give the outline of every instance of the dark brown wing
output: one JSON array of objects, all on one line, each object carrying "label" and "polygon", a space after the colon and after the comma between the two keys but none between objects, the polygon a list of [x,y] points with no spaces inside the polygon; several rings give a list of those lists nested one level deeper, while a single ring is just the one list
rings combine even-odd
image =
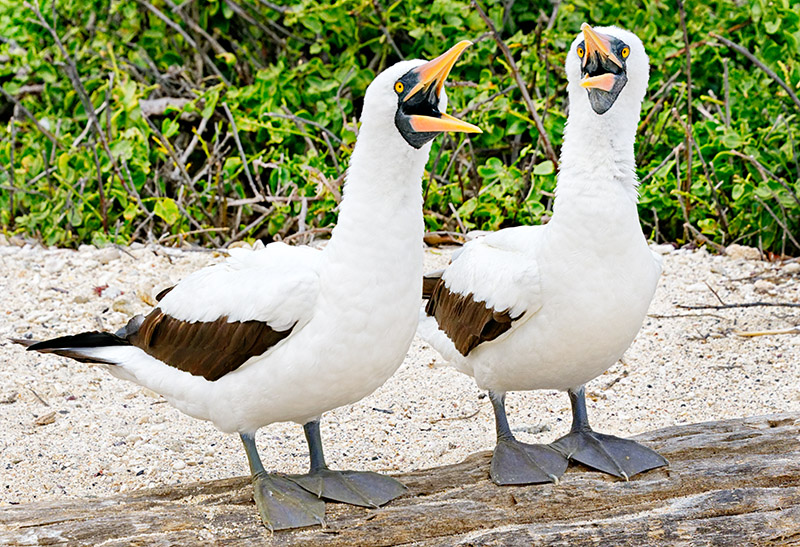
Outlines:
[{"label": "dark brown wing", "polygon": [[129,335],[127,340],[150,355],[170,366],[213,381],[236,369],[251,357],[262,354],[290,334],[293,326],[283,331],[276,331],[267,324],[259,321],[228,322],[226,317],[222,317],[212,322],[189,322],[176,319],[155,308],[145,319],[137,331]]},{"label": "dark brown wing", "polygon": [[445,270],[443,269],[428,273],[423,276],[423,290],[422,295],[423,299],[429,299],[433,293],[435,288],[442,276]]},{"label": "dark brown wing", "polygon": [[487,307],[484,302],[475,301],[472,294],[462,295],[449,290],[440,278],[431,292],[426,310],[427,315],[435,317],[439,327],[453,342],[456,348],[462,355],[466,356],[476,347],[484,342],[493,340],[511,328],[513,321],[520,318],[524,313],[512,318],[509,311],[497,311]]}]

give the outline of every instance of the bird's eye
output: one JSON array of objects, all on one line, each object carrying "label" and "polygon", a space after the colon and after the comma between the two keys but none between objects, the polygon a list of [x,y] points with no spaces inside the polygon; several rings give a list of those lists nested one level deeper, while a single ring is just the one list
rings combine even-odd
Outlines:
[{"label": "bird's eye", "polygon": [[404,85],[402,82],[398,81],[395,83],[394,90],[397,92],[395,93],[401,94],[404,90]]},{"label": "bird's eye", "polygon": [[630,52],[630,51],[629,47],[625,46],[621,51],[621,55],[623,59],[627,58],[629,56]]},{"label": "bird's eye", "polygon": [[581,58],[583,58],[585,51],[583,47],[582,46],[578,46],[577,51],[578,56]]}]

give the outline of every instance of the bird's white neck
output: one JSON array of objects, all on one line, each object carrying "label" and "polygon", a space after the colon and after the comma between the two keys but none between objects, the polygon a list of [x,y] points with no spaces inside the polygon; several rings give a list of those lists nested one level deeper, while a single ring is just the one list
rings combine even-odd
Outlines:
[{"label": "bird's white neck", "polygon": [[[585,96],[578,96],[576,100],[572,100],[564,135],[554,210],[557,215],[558,209],[583,199],[614,199],[614,196],[636,203],[638,199],[635,169],[634,144],[640,109],[637,105],[625,108],[615,108],[603,115],[596,115],[591,109]],[[571,100],[578,94],[570,94]]]},{"label": "bird's white neck", "polygon": [[639,116],[639,108],[621,108],[601,116],[595,114],[583,96],[577,101],[572,102],[566,127],[560,160],[561,166],[558,178],[552,223],[584,227],[587,234],[604,233],[603,227],[617,224],[626,225],[639,224],[636,206],[638,199],[634,152],[634,142]]},{"label": "bird's white neck", "polygon": [[369,125],[366,121],[362,126],[350,163],[345,182],[338,220],[327,249],[332,258],[354,263],[362,263],[372,257],[384,257],[388,253],[421,264],[422,256],[421,250],[423,230],[421,181],[431,145],[427,145],[418,150],[408,145],[396,131],[386,131],[386,127]]}]

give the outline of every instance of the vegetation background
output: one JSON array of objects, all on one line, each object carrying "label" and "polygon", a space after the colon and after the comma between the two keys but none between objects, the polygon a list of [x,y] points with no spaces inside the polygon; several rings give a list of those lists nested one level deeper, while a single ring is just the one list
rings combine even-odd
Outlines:
[{"label": "vegetation background", "polygon": [[249,0],[0,0],[0,231],[36,237],[48,245],[154,240],[167,244],[227,245],[236,240],[299,240],[328,231],[335,220],[345,168],[355,140],[361,100],[366,86],[380,70],[402,58],[431,58],[465,37],[475,42],[455,68],[448,91],[453,112],[485,130],[480,136],[448,135],[436,139],[423,186],[427,229],[448,233],[543,222],[551,212],[557,157],[567,110],[563,64],[567,48],[582,23],[619,25],[637,32],[651,56],[650,91],[644,105],[637,144],[641,216],[647,235],[658,241],[703,242],[715,246],[738,242],[779,254],[800,253],[800,99],[800,4],[795,0],[711,0],[682,4],[682,0],[470,1],[462,0],[338,0],[333,2]]}]

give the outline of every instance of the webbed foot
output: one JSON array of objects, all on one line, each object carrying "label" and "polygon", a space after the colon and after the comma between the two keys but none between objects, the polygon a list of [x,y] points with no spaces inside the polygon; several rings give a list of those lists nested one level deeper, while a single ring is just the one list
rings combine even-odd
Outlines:
[{"label": "webbed foot", "polygon": [[555,450],[546,445],[523,443],[513,439],[499,439],[494,450],[491,463],[490,474],[492,481],[499,485],[514,485],[556,482],[566,470],[568,465],[568,460]]},{"label": "webbed foot", "polygon": [[287,478],[278,475],[259,472],[252,479],[254,490],[254,498],[263,524],[272,531],[324,524],[325,502],[299,486]]},{"label": "webbed foot", "polygon": [[598,433],[590,429],[582,429],[568,434],[553,442],[551,446],[569,459],[583,464],[592,468],[626,480],[642,472],[667,465],[668,461],[656,452],[634,441],[610,435]]},{"label": "webbed foot", "polygon": [[372,472],[344,471],[335,471],[325,468],[321,468],[304,475],[290,476],[289,478],[308,492],[326,500],[335,501],[365,507],[379,507],[404,493],[407,489],[402,483],[390,477]]}]

